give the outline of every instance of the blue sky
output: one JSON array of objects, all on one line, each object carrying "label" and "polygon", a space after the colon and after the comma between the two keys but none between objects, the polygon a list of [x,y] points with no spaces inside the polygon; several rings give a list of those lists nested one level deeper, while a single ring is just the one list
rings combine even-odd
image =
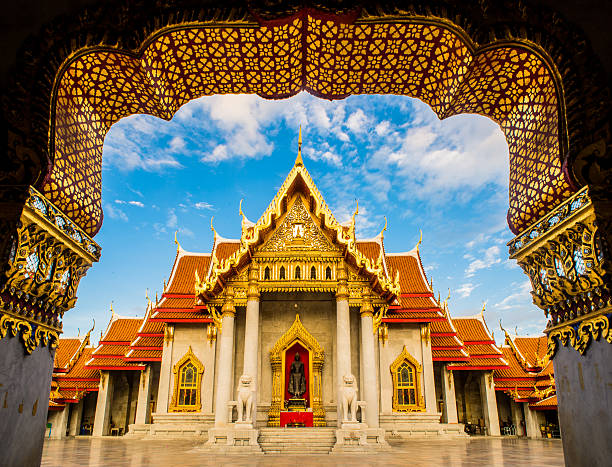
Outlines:
[{"label": "blue sky", "polygon": [[303,154],[306,167],[339,221],[347,221],[359,199],[357,237],[366,238],[378,235],[388,217],[385,245],[388,253],[412,250],[423,230],[421,253],[426,271],[444,298],[451,289],[450,309],[453,316],[476,314],[487,303],[486,319],[499,342],[502,336],[498,326],[500,317],[508,330],[517,328],[520,334],[538,335],[545,325],[544,314],[531,302],[529,281],[514,261],[509,261],[505,243],[513,237],[505,222],[508,201],[508,149],[498,125],[482,116],[462,115],[439,121],[429,107],[417,100],[398,96],[353,96],[341,101],[327,101],[302,93],[290,99],[271,101],[248,95],[204,97],[184,105],[169,123],[147,115],[129,116],[114,125],[104,140],[103,189],[104,225],[95,239],[103,247],[101,262],[93,266],[79,286],[77,306],[64,316],[65,337],[87,330],[95,316],[97,338],[108,322],[110,301],[119,315],[143,316],[146,288],[153,299],[169,275],[175,254],[174,231],[187,251],[208,252],[212,248],[211,216],[218,234],[237,239],[240,234],[239,200],[244,198],[243,209],[249,219],[256,221],[272,199],[291,168],[296,157],[298,125],[303,127]]}]

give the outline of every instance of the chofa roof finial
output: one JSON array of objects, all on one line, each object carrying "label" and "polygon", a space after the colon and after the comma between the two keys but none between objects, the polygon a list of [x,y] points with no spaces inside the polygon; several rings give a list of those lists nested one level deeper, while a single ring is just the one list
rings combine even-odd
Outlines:
[{"label": "chofa roof finial", "polygon": [[298,147],[298,152],[297,157],[295,161],[294,166],[303,166],[303,162],[301,152],[302,140],[302,136],[301,125],[299,126]]},{"label": "chofa roof finial", "polygon": [[177,238],[178,230],[176,230],[175,233],[174,238],[174,242],[177,246],[177,251],[181,248],[180,243],[179,243]]},{"label": "chofa roof finial", "polygon": [[417,251],[418,253],[420,245],[422,242],[423,236],[421,228],[420,230],[420,236],[419,240],[416,245],[415,248]]}]

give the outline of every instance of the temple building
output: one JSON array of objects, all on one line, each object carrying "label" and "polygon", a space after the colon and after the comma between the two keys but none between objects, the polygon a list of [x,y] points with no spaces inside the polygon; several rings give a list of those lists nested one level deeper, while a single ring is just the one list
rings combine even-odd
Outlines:
[{"label": "temple building", "polygon": [[80,339],[62,339],[57,351],[50,405],[50,436],[57,437],[79,434],[139,436],[202,436],[209,448],[277,451],[282,443],[281,427],[311,427],[312,436],[328,440],[319,444],[324,451],[360,448],[384,448],[388,437],[418,436],[511,435],[543,436],[539,425],[556,424],[556,402],[552,363],[541,361],[546,352],[545,338],[511,338],[507,333],[505,345],[498,348],[481,312],[471,317],[451,318],[447,301],[436,298],[420,258],[420,242],[404,254],[385,251],[384,230],[372,239],[357,239],[354,231],[358,208],[347,223],[338,223],[308,173],[299,152],[295,164],[271,203],[256,223],[248,220],[242,211],[241,238],[225,239],[215,231],[211,253],[191,253],[177,244],[177,253],[161,298],[149,303],[144,318],[123,318],[114,312],[95,349],[89,345],[90,335]]}]

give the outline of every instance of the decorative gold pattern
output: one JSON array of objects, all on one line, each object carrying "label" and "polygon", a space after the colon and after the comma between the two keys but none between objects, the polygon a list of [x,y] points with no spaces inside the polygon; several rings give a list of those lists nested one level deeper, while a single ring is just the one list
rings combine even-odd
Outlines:
[{"label": "decorative gold pattern", "polygon": [[612,305],[612,299],[608,284],[605,277],[607,273],[605,257],[609,257],[601,237],[595,211],[585,188],[572,197],[509,243],[511,255],[530,278],[533,289],[533,302],[551,316],[548,327],[553,327],[561,323],[593,313]]},{"label": "decorative gold pattern", "polygon": [[0,314],[0,338],[11,336],[18,336],[23,344],[27,353],[31,354],[38,346],[45,347],[49,346],[51,350],[56,349],[59,339],[58,333],[54,330],[39,324],[34,324],[19,317],[13,316],[9,314]]},{"label": "decorative gold pattern", "polygon": [[554,358],[560,344],[566,347],[570,345],[582,355],[585,354],[591,342],[603,339],[612,345],[612,332],[610,328],[610,315],[601,315],[594,318],[587,319],[578,324],[576,327],[572,325],[568,325],[555,329],[548,333],[548,338],[547,355],[549,359]]},{"label": "decorative gold pattern", "polygon": [[[174,382],[174,389],[170,405],[168,410],[171,412],[201,412],[201,383],[204,370],[204,366],[193,352],[190,345],[187,353],[173,366]],[[191,405],[179,405],[179,393],[181,382],[181,369],[188,364],[192,364],[196,368],[195,391],[195,404]]]},{"label": "decorative gold pattern", "polygon": [[168,119],[187,101],[205,95],[235,93],[252,93],[271,98],[289,97],[304,89],[325,98],[341,98],[353,94],[395,94],[416,97],[429,104],[440,118],[464,112],[482,113],[499,123],[510,145],[510,223],[518,230],[543,214],[571,192],[562,172],[559,151],[559,97],[555,80],[556,72],[536,48],[525,42],[503,42],[477,50],[464,32],[441,20],[404,17],[365,18],[351,24],[304,14],[268,27],[243,21],[229,22],[191,23],[150,34],[136,53],[112,47],[92,47],[85,53],[76,53],[64,64],[56,79],[52,101],[51,153],[55,164],[44,192],[90,233],[96,233],[101,224],[101,155],[104,136],[112,124],[124,116],[136,113],[147,113]]},{"label": "decorative gold pattern", "polygon": [[269,411],[268,426],[280,426],[280,412],[283,407],[284,398],[285,368],[285,351],[298,341],[309,353],[309,377],[310,402],[313,413],[313,426],[326,426],[325,415],[322,400],[322,370],[324,362],[324,350],[317,341],[305,328],[297,313],[294,322],[284,335],[278,340],[270,351],[270,360],[272,368],[272,399]]},{"label": "decorative gold pattern", "polygon": [[[393,411],[400,412],[416,412],[425,411],[425,405],[421,388],[422,366],[407,350],[405,346],[404,346],[402,351],[390,366],[390,370],[393,383],[393,401],[392,403]],[[415,400],[415,404],[400,404],[397,392],[399,387],[398,384],[398,371],[404,362],[414,369],[414,378]]]}]

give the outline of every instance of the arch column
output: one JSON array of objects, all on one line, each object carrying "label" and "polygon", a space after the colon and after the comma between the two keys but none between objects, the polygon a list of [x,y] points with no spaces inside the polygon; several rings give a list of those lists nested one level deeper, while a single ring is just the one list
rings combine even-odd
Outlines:
[{"label": "arch column", "polygon": [[258,378],[258,357],[259,335],[259,312],[260,294],[258,288],[258,279],[259,275],[258,268],[253,264],[249,270],[249,282],[247,292],[246,321],[245,326],[243,368],[243,374],[248,375],[252,378],[251,386],[253,390],[252,409],[252,422],[254,426],[256,425],[257,409]]},{"label": "arch column", "polygon": [[366,422],[369,428],[379,428],[379,421],[378,386],[375,355],[375,347],[373,327],[373,310],[370,292],[369,288],[364,287],[363,291],[362,306],[360,310],[361,322],[361,349],[363,360],[363,386],[361,389],[366,404],[365,421],[363,415],[361,420]]},{"label": "arch column", "polygon": [[348,284],[346,266],[341,262],[337,268],[337,278],[338,282],[336,296],[336,309],[337,313],[336,332],[336,377],[337,381],[336,394],[338,425],[340,427],[343,416],[341,405],[342,395],[343,379],[344,375],[351,374],[350,322],[350,315],[348,297]]},{"label": "arch column", "polygon": [[227,405],[231,397],[233,345],[234,341],[234,320],[235,316],[234,295],[233,288],[228,286],[225,293],[226,297],[222,310],[222,315],[221,336],[219,340],[219,350],[217,388],[215,399],[215,427],[222,427],[228,425],[227,414]]}]

